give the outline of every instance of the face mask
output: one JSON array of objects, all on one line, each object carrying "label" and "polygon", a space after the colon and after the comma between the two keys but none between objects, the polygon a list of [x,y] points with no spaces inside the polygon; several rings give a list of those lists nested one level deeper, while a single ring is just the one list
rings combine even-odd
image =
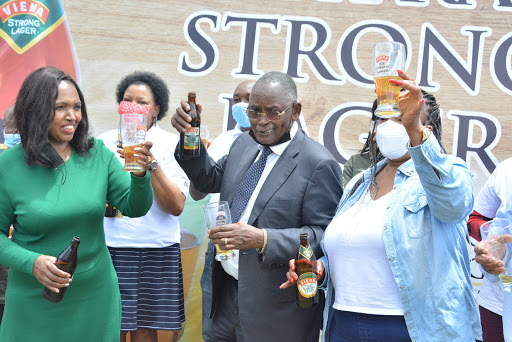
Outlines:
[{"label": "face mask", "polygon": [[59,154],[47,139],[39,144],[37,150],[35,158],[45,165],[55,169],[60,165],[64,163],[64,161]]},{"label": "face mask", "polygon": [[10,149],[14,147],[20,143],[21,141],[21,139],[20,134],[16,133],[10,134],[6,134],[4,129],[3,136],[4,134],[4,145],[8,147]]},{"label": "face mask", "polygon": [[401,158],[408,152],[407,148],[407,144],[410,140],[406,130],[403,125],[388,119],[386,122],[377,126],[376,139],[378,147],[383,156],[390,160],[395,160]]},{"label": "face mask", "polygon": [[247,103],[240,102],[232,106],[232,115],[236,122],[243,128],[247,128],[251,127],[251,125],[246,111],[248,107]]}]

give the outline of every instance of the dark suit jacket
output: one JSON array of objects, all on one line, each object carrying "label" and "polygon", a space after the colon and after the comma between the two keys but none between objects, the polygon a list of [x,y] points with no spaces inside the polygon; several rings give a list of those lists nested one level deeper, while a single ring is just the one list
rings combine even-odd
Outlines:
[{"label": "dark suit jacket", "polygon": [[[278,286],[286,281],[289,260],[295,258],[300,242],[300,233],[308,232],[310,244],[318,258],[322,255],[320,244],[324,230],[331,220],[342,193],[342,174],[340,166],[326,148],[308,137],[300,128],[271,171],[260,191],[249,218],[248,224],[260,228],[266,228],[268,233],[268,245],[264,257],[253,249],[240,251],[239,260],[238,302],[239,316],[245,342],[259,341],[317,341],[322,320],[322,304],[310,310],[300,309],[296,303],[296,285],[283,291]],[[245,132],[234,142],[229,153],[216,163],[203,152],[198,160],[186,161],[176,158],[195,187],[206,194],[220,192],[220,199],[229,201],[230,206],[236,191],[244,175],[259,153],[258,144]],[[213,248],[209,248],[203,276],[203,304],[207,306],[211,294],[211,314],[223,308],[215,306],[226,275],[219,262],[213,260]]]}]

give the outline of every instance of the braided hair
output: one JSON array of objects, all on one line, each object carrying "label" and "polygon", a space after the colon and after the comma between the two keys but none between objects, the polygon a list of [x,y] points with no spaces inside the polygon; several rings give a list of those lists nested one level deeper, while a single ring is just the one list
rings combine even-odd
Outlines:
[{"label": "braided hair", "polygon": [[[428,125],[432,126],[432,133],[436,138],[441,148],[443,153],[447,153],[441,142],[442,134],[442,128],[440,110],[436,100],[435,96],[421,89],[425,101],[425,105],[422,109],[420,116],[421,123],[425,126]],[[368,139],[369,148],[371,165],[370,167],[372,180],[370,185],[370,189],[372,192],[372,199],[374,199],[377,193],[377,189],[378,189],[376,180],[377,164],[383,158],[378,150],[378,147],[372,139]],[[372,137],[378,125],[378,117],[370,133]]]},{"label": "braided hair", "polygon": [[421,121],[424,126],[428,125],[432,126],[432,132],[438,141],[443,153],[447,153],[444,147],[441,142],[442,136],[442,130],[440,110],[436,100],[435,96],[423,90],[421,90],[423,94],[423,98],[425,99],[425,104],[424,111],[421,115]]}]

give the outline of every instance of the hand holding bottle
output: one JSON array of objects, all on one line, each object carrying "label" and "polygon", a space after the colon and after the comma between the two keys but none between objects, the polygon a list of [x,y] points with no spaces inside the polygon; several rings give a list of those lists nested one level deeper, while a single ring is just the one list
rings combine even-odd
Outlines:
[{"label": "hand holding bottle", "polygon": [[36,260],[33,267],[33,274],[41,284],[50,290],[54,292],[59,292],[59,288],[68,287],[72,280],[70,274],[61,270],[55,265],[57,258],[52,256],[44,255],[40,255]]},{"label": "hand holding bottle", "polygon": [[[176,108],[176,112],[174,114],[171,119],[171,123],[174,128],[180,133],[184,133],[191,128],[190,121],[191,123],[192,119],[188,113],[190,111],[190,107],[188,102],[183,99],[180,103],[180,107]],[[197,107],[200,112],[202,112],[202,106],[197,102]]]},{"label": "hand holding bottle", "polygon": [[[287,273],[286,274],[288,281],[280,285],[279,289],[285,289],[289,287],[294,284],[294,282],[298,279],[298,275],[295,272],[295,259],[291,259],[290,261],[289,259],[289,269]],[[316,272],[315,272],[318,276],[318,280],[320,283],[323,279],[325,268],[323,264],[320,260],[316,260]]]}]

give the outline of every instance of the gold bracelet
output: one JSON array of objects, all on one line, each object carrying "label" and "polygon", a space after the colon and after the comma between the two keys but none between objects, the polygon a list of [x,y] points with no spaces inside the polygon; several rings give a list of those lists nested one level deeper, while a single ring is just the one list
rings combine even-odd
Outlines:
[{"label": "gold bracelet", "polygon": [[262,230],[264,234],[264,241],[263,246],[260,250],[259,248],[256,249],[259,254],[264,254],[266,251],[268,240],[268,234],[266,229],[262,229]]},{"label": "gold bracelet", "polygon": [[[428,127],[424,126],[422,130],[422,140],[421,144],[425,143],[428,139],[430,136],[432,132]],[[412,144],[410,140],[407,145],[408,148],[412,147]]]}]

